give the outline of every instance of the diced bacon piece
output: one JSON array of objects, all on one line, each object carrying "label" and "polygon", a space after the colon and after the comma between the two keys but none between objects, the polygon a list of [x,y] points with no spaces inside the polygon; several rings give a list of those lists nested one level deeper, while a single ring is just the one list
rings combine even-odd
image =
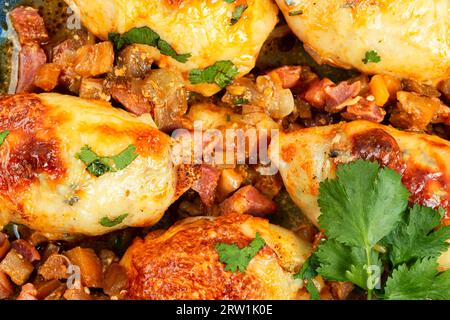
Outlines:
[{"label": "diced bacon piece", "polygon": [[26,45],[21,48],[19,55],[19,68],[18,81],[16,89],[16,93],[32,92],[35,87],[34,84],[34,80],[37,74],[39,69],[42,65],[46,63],[47,58],[45,54],[44,50],[37,45]]},{"label": "diced bacon piece", "polygon": [[41,258],[39,253],[34,246],[29,243],[28,241],[21,239],[12,242],[11,247],[14,249],[24,257],[30,262],[32,262],[39,261]]},{"label": "diced bacon piece", "polygon": [[302,66],[285,66],[278,68],[271,71],[268,74],[272,79],[275,83],[280,83],[284,89],[289,89],[294,87],[298,85],[301,76]]},{"label": "diced bacon piece", "polygon": [[83,77],[93,77],[110,72],[113,68],[114,60],[114,52],[113,47],[111,42],[107,41],[92,45],[87,45],[83,46],[77,50],[76,55],[74,61],[74,68],[75,72]]},{"label": "diced bacon piece", "polygon": [[113,84],[111,90],[111,94],[113,99],[119,102],[124,106],[126,110],[137,115],[141,115],[145,113],[149,113],[153,110],[152,105],[142,94],[141,90],[141,86],[135,81],[129,81],[127,82],[117,82]]},{"label": "diced bacon piece", "polygon": [[326,94],[325,103],[326,104],[325,109],[328,112],[335,113],[340,111],[344,108],[343,104],[347,101],[357,96],[360,91],[361,87],[361,82],[357,81],[349,85],[346,81],[342,81],[336,86],[328,86],[324,88]]},{"label": "diced bacon piece", "polygon": [[18,297],[17,296],[17,300],[38,300],[36,296],[37,296],[38,293],[36,289],[32,283],[28,283],[23,286],[22,285],[22,289]]},{"label": "diced bacon piece", "polygon": [[325,106],[327,95],[325,91],[325,88],[333,86],[334,84],[330,79],[326,78],[320,80],[316,80],[312,82],[304,94],[304,99],[311,105],[317,108],[322,108]]},{"label": "diced bacon piece", "polygon": [[44,20],[42,18],[39,14],[37,10],[31,7],[25,7],[21,6],[11,10],[10,15],[11,21],[16,32],[18,34],[19,40],[22,45],[29,44],[35,44],[39,45],[45,43],[48,39],[48,34],[45,28]]},{"label": "diced bacon piece", "polygon": [[198,192],[200,197],[202,201],[206,206],[210,206],[214,203],[216,191],[221,172],[216,168],[206,164],[202,164],[200,169],[199,178],[193,182],[192,189],[197,192]]},{"label": "diced bacon piece", "polygon": [[52,63],[47,63],[40,66],[34,79],[34,85],[46,91],[51,91],[57,86],[60,73],[61,73],[61,68],[59,65]]},{"label": "diced bacon piece", "polygon": [[220,204],[220,212],[223,214],[234,212],[244,214],[250,214],[256,216],[265,216],[272,213],[276,212],[276,204],[272,201],[268,199],[262,194],[254,187],[250,185],[243,187],[237,191],[230,197]]},{"label": "diced bacon piece", "polygon": [[14,292],[14,288],[11,282],[8,277],[4,272],[0,271],[0,300],[9,298]]},{"label": "diced bacon piece", "polygon": [[373,122],[378,122],[376,123],[382,122],[387,112],[380,107],[376,105],[374,101],[369,101],[365,99],[360,99],[358,103],[351,105],[347,106],[346,111],[342,113],[343,118],[347,120],[365,120]]}]

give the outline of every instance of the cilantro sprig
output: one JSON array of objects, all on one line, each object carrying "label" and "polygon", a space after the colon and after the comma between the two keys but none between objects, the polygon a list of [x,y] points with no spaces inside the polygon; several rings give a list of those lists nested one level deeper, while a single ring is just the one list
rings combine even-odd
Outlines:
[{"label": "cilantro sprig", "polygon": [[191,57],[191,53],[178,54],[170,44],[166,41],[161,38],[155,31],[148,27],[142,27],[138,28],[133,28],[128,31],[122,35],[118,33],[109,33],[108,38],[114,45],[117,51],[126,45],[133,44],[143,44],[155,47],[163,54],[171,57],[179,62],[184,63]]},{"label": "cilantro sprig", "polygon": [[120,153],[114,156],[102,157],[98,155],[87,145],[83,146],[80,151],[75,157],[85,163],[87,171],[93,175],[97,177],[101,176],[108,172],[114,172],[125,169],[128,165],[132,163],[138,156],[136,152],[136,148],[134,145],[130,145]]},{"label": "cilantro sprig", "polygon": [[259,233],[256,233],[255,239],[252,240],[249,245],[241,249],[236,244],[216,243],[215,248],[219,255],[220,261],[226,265],[225,268],[226,271],[236,272],[237,271],[244,273],[249,263],[266,244],[264,240]]},{"label": "cilantro sprig", "polygon": [[311,297],[311,300],[320,300],[320,294],[318,290],[313,281],[313,278],[319,274],[316,270],[319,266],[318,261],[316,255],[313,254],[307,259],[298,273],[294,275],[294,279],[299,279],[306,280],[306,288]]},{"label": "cilantro sprig", "polygon": [[369,51],[368,50],[365,54],[365,56],[362,60],[364,64],[373,63],[378,63],[381,61],[381,57],[378,55],[377,51],[373,50]]},{"label": "cilantro sprig", "polygon": [[221,88],[224,88],[232,82],[239,73],[237,67],[230,61],[226,60],[222,60],[215,63],[215,64],[205,69],[194,69],[190,71],[189,76],[189,81],[193,84],[205,83],[216,84]]},{"label": "cilantro sprig", "polygon": [[[449,245],[445,240],[450,239],[450,226],[439,227],[443,212],[418,205],[408,208],[409,193],[402,183],[402,176],[389,168],[382,168],[376,163],[359,160],[355,162],[338,166],[335,179],[322,181],[319,188],[319,204],[321,211],[319,222],[320,228],[325,230],[327,240],[321,243],[310,259],[313,263],[306,264],[299,273],[302,278],[313,277],[317,273],[329,280],[348,281],[366,290],[368,299],[372,299],[374,292],[378,298],[391,299],[450,299],[450,271],[439,272],[437,259],[441,253],[447,250]],[[381,278],[388,278],[383,284]],[[379,250],[380,246],[386,250]]]}]

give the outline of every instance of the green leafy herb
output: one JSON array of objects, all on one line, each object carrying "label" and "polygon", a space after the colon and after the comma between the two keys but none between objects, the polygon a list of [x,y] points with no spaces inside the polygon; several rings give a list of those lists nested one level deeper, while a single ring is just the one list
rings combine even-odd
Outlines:
[{"label": "green leafy herb", "polygon": [[350,164],[338,166],[335,180],[327,180],[321,183],[319,189],[320,196],[318,200],[322,215],[318,218],[320,226],[326,230],[327,236],[345,244],[366,249],[370,249],[391,232],[407,207],[409,194],[407,190],[403,185],[401,175],[388,168],[382,168],[376,163],[359,160]]},{"label": "green leafy herb", "polygon": [[169,56],[178,61],[184,63],[192,56],[188,53],[184,54],[178,54],[171,46],[168,42],[160,38],[159,34],[154,31],[148,27],[142,27],[138,28],[133,28],[121,35],[118,33],[109,33],[109,39],[115,46],[116,50],[120,50],[123,46],[136,43],[143,44],[155,47],[159,49],[162,54]]},{"label": "green leafy herb", "polygon": [[249,103],[249,100],[245,98],[241,97],[234,99],[233,104],[237,106],[239,106],[244,105]]},{"label": "green leafy herb", "polygon": [[158,44],[157,46],[161,53],[165,55],[169,56],[180,62],[185,63],[191,56],[192,55],[188,53],[184,54],[179,54],[171,47],[169,43],[164,40],[160,39],[158,40]]},{"label": "green leafy herb", "polygon": [[247,4],[244,4],[236,6],[232,13],[231,24],[232,25],[236,24],[239,20],[244,12],[248,7],[248,5]]},{"label": "green leafy herb", "polygon": [[447,250],[449,245],[445,240],[450,239],[450,226],[444,226],[435,231],[440,224],[443,215],[437,211],[423,206],[415,205],[400,224],[383,242],[390,252],[389,257],[394,266],[404,263],[408,263],[415,259],[419,259],[429,257],[437,257],[443,252]]},{"label": "green leafy herb", "polygon": [[367,64],[371,62],[376,63],[377,63],[381,61],[381,58],[375,50],[370,50],[372,51],[367,51],[365,54],[365,56],[362,61],[363,61],[364,64]]},{"label": "green leafy herb", "polygon": [[138,156],[136,152],[136,146],[130,144],[127,148],[117,155],[110,158],[113,160],[113,161],[115,165],[115,169],[118,170],[122,170],[125,168],[135,160]]},{"label": "green leafy herb", "polygon": [[320,300],[320,296],[319,292],[312,279],[318,275],[316,270],[319,265],[316,255],[312,254],[305,262],[302,267],[300,271],[296,274],[294,276],[295,279],[301,279],[306,280],[306,288],[311,297],[312,300]]},{"label": "green leafy herb", "polygon": [[113,227],[123,222],[123,221],[128,215],[128,213],[125,213],[111,220],[111,219],[107,217],[103,217],[99,222],[102,226],[107,227]]},{"label": "green leafy herb", "polygon": [[231,3],[230,4],[235,2],[237,0],[223,0],[227,3]]},{"label": "green leafy herb", "polygon": [[139,155],[135,152],[137,148],[133,145],[129,145],[127,148],[117,155],[110,157],[101,157],[96,154],[88,145],[82,147],[79,153],[76,154],[76,158],[77,158],[84,162],[86,166],[86,170],[93,175],[97,177],[101,176],[109,171],[114,172],[125,169],[128,165],[132,163]]},{"label": "green leafy herb", "polygon": [[[401,183],[401,175],[388,168],[382,168],[376,163],[359,160],[352,163],[337,166],[336,179],[322,182],[319,188],[319,205],[321,209],[319,220],[320,228],[325,230],[328,239],[320,244],[314,254],[314,263],[307,261],[297,277],[314,276],[314,271],[329,280],[349,281],[366,290],[368,299],[372,298],[373,290],[377,288],[377,297],[388,299],[450,299],[450,271],[439,272],[437,259],[442,252],[448,249],[447,241],[450,237],[450,227],[439,227],[443,212],[416,205],[409,209],[407,205],[410,194]],[[381,280],[385,272],[388,279],[384,286],[384,295]]]},{"label": "green leafy herb", "polygon": [[438,265],[435,258],[424,258],[426,259],[419,260],[409,268],[405,263],[393,271],[392,275],[386,282],[384,298],[392,300],[419,300],[423,299],[450,300],[450,270],[440,273],[438,271]]},{"label": "green leafy herb", "polygon": [[303,11],[301,10],[296,10],[298,11],[293,11],[289,12],[289,16],[291,16],[302,15],[303,13]]},{"label": "green leafy herb", "polygon": [[264,240],[257,232],[255,239],[247,246],[241,249],[235,244],[216,243],[215,247],[219,255],[220,261],[226,264],[225,270],[233,272],[239,271],[244,272],[251,260],[266,244]]},{"label": "green leafy herb", "polygon": [[306,284],[306,288],[311,297],[311,300],[320,300],[320,296],[319,292],[317,288],[312,280],[308,280]]},{"label": "green leafy herb", "polygon": [[[320,267],[317,268],[317,272],[329,280],[344,281],[349,281],[365,289],[373,288],[377,285],[378,279],[373,278],[374,271],[381,270],[382,266],[377,252],[373,250],[369,251],[371,257],[367,258],[365,250],[361,248],[351,247],[345,245],[335,240],[329,239],[319,246],[316,252],[317,257],[320,263]],[[371,266],[370,269],[366,266]]]},{"label": "green leafy herb", "polygon": [[232,82],[239,72],[236,66],[230,61],[226,60],[221,60],[223,61],[218,61],[213,65],[202,70],[200,69],[194,69],[190,71],[189,75],[189,79],[192,84],[206,83],[217,84],[220,88],[224,88]]},{"label": "green leafy herb", "polygon": [[7,137],[10,133],[10,131],[6,130],[4,132],[3,130],[0,134],[0,146],[2,145]]},{"label": "green leafy herb", "polygon": [[112,171],[110,166],[106,164],[100,159],[96,159],[91,163],[86,168],[88,172],[97,177],[99,177],[106,173],[110,171]]},{"label": "green leafy herb", "polygon": [[315,254],[312,254],[305,262],[299,272],[293,276],[296,279],[301,279],[308,280],[314,278],[318,274],[316,270],[319,266],[319,262]]}]

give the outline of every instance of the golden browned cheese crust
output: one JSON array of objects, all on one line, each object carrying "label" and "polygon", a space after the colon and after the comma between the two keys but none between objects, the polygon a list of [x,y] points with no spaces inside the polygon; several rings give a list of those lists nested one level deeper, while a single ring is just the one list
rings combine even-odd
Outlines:
[{"label": "golden browned cheese crust", "polygon": [[[0,225],[12,222],[25,224],[35,230],[50,233],[81,233],[89,235],[98,235],[129,226],[149,226],[157,222],[171,203],[189,187],[189,178],[179,179],[176,172],[180,170],[172,164],[170,154],[170,138],[156,128],[149,115],[137,117],[115,108],[107,103],[56,94],[24,94],[0,97],[0,131],[9,131],[9,135],[0,147]],[[138,157],[124,169],[95,177],[86,170],[86,165],[75,156],[86,144],[101,156],[117,155],[131,144],[135,146]],[[107,217],[112,220],[126,213],[127,217],[118,225],[107,227],[100,224],[102,218]]]},{"label": "golden browned cheese crust", "polygon": [[[288,23],[292,30],[304,43],[306,48],[317,60],[343,67],[356,68],[365,73],[385,73],[418,80],[431,80],[436,83],[450,76],[450,32],[449,24],[450,2],[446,0],[298,0],[289,1],[276,0]],[[364,61],[366,52],[375,51],[380,57],[380,61]]]},{"label": "golden browned cheese crust", "polygon": [[[203,217],[183,220],[166,231],[157,231],[149,234],[144,240],[136,239],[125,255],[121,263],[127,268],[129,280],[128,298],[134,299],[295,299],[303,282],[292,278],[295,271],[299,269],[310,251],[310,245],[299,240],[287,230],[271,227],[267,220],[244,215],[230,214],[219,218]],[[236,244],[241,248],[249,244],[258,231],[268,244],[251,261],[245,272],[231,272],[224,269],[225,265],[221,263],[215,247],[216,243]]]}]

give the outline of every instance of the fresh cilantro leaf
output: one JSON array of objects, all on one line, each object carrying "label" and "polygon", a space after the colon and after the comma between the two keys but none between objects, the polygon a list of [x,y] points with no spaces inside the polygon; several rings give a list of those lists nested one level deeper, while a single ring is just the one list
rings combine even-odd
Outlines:
[{"label": "fresh cilantro leaf", "polygon": [[125,213],[111,220],[109,217],[103,217],[99,222],[102,226],[107,227],[113,227],[123,222],[123,221],[128,215],[128,213]]},{"label": "fresh cilantro leaf", "polygon": [[313,253],[305,262],[299,272],[294,275],[294,279],[301,279],[308,280],[313,278],[318,275],[316,270],[319,266],[319,262],[315,254]]},{"label": "fresh cilantro leaf", "polygon": [[371,62],[376,63],[377,63],[381,61],[381,58],[375,50],[370,50],[372,51],[367,51],[365,54],[365,56],[362,61],[363,61],[364,64],[367,64]]},{"label": "fresh cilantro leaf", "polygon": [[248,7],[248,5],[246,4],[242,4],[237,6],[236,7],[232,12],[231,25],[232,25],[236,24],[239,20],[244,12]]},{"label": "fresh cilantro leaf", "polygon": [[405,263],[396,268],[386,282],[384,298],[391,300],[420,300],[424,299],[445,300],[450,300],[450,270],[439,273],[438,270],[438,264],[435,258],[425,258],[418,261],[409,268]]},{"label": "fresh cilantro leaf", "polygon": [[370,249],[393,230],[400,219],[408,204],[409,193],[402,183],[400,174],[389,168],[380,168],[378,163],[360,160],[347,164],[339,165],[337,169],[337,179],[321,182],[319,189],[320,195],[318,201],[321,211],[318,224],[325,230],[327,236],[347,245],[363,248]]},{"label": "fresh cilantro leaf", "polygon": [[230,4],[235,2],[237,0],[224,0],[225,2],[230,3]]},{"label": "fresh cilantro leaf", "polygon": [[240,97],[235,99],[234,98],[233,103],[234,105],[239,106],[246,104],[250,103],[249,102],[249,100],[245,98]]},{"label": "fresh cilantro leaf", "polygon": [[98,177],[108,172],[113,172],[124,169],[135,160],[139,155],[135,152],[137,148],[133,145],[129,145],[127,148],[117,155],[110,157],[101,157],[96,154],[88,145],[82,147],[79,153],[76,154],[76,158],[84,162],[86,166],[86,170],[94,176]]},{"label": "fresh cilantro leaf", "polygon": [[436,230],[434,229],[440,225],[442,216],[437,210],[417,205],[415,205],[406,216],[399,226],[388,236],[383,240],[383,244],[389,249],[389,258],[394,266],[402,263],[406,263],[410,262],[414,259],[421,259],[427,257],[438,257],[442,252],[446,251],[449,245],[445,240],[450,239],[450,226],[444,226]]},{"label": "fresh cilantro leaf", "polygon": [[[378,279],[369,278],[374,275],[374,270],[382,270],[381,262],[379,258],[378,253],[372,250],[369,258],[368,260],[364,249],[354,247],[350,247],[331,239],[319,245],[315,254],[320,265],[317,269],[317,273],[330,280],[343,281],[349,281],[367,290],[370,282],[374,288]],[[368,270],[368,265],[370,265],[370,270]],[[371,262],[367,263],[367,260]]]},{"label": "fresh cilantro leaf", "polygon": [[108,37],[110,41],[115,45],[116,50],[120,50],[123,46],[136,43],[139,44],[143,44],[151,46],[158,48],[161,53],[165,55],[169,56],[178,61],[184,63],[192,56],[188,53],[184,54],[178,54],[171,46],[168,42],[160,38],[159,34],[154,31],[148,27],[141,27],[139,28],[133,28],[121,35],[118,33],[109,33]]},{"label": "fresh cilantro leaf", "polygon": [[306,284],[306,288],[311,297],[311,300],[320,300],[320,294],[317,288],[313,282],[312,280],[308,280]]},{"label": "fresh cilantro leaf", "polygon": [[140,28],[133,28],[121,35],[118,33],[109,33],[109,40],[114,44],[116,49],[120,50],[123,46],[136,43],[141,44],[157,47],[157,44],[160,37],[158,34],[148,27],[142,27]]},{"label": "fresh cilantro leaf", "polygon": [[113,170],[106,164],[101,161],[100,159],[97,159],[95,160],[87,166],[86,170],[93,175],[97,177],[99,177],[106,173]]},{"label": "fresh cilantro leaf", "polygon": [[115,169],[118,170],[122,170],[125,168],[135,160],[138,156],[136,152],[136,146],[135,146],[131,144],[127,148],[117,155],[110,158],[113,160],[113,161],[115,165]]},{"label": "fresh cilantro leaf", "polygon": [[188,53],[184,54],[179,54],[171,47],[169,43],[164,40],[160,39],[158,40],[158,44],[157,46],[161,53],[165,55],[169,56],[173,58],[179,62],[184,63],[192,56]]},{"label": "fresh cilantro leaf", "polygon": [[4,132],[3,130],[0,134],[0,146],[2,145],[7,137],[10,133],[10,131],[6,130]]},{"label": "fresh cilantro leaf", "polygon": [[225,269],[227,271],[236,272],[238,269],[241,273],[245,271],[252,258],[265,246],[265,242],[258,232],[255,238],[248,246],[241,249],[235,244],[216,243],[215,247],[219,255],[220,261],[226,264]]},{"label": "fresh cilantro leaf", "polygon": [[76,154],[76,158],[80,159],[82,161],[87,165],[89,165],[94,162],[94,161],[99,159],[98,155],[94,152],[92,150],[89,146],[86,145],[81,148],[80,152]]},{"label": "fresh cilantro leaf", "polygon": [[217,84],[220,88],[224,88],[232,82],[239,72],[236,66],[230,61],[226,60],[221,60],[223,61],[218,61],[213,65],[202,70],[200,69],[194,69],[190,71],[189,75],[189,79],[192,84],[206,83]]}]

